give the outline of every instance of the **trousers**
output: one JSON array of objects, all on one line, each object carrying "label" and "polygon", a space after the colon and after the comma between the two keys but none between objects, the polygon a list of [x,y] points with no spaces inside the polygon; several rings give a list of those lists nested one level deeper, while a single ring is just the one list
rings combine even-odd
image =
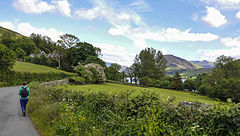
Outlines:
[{"label": "trousers", "polygon": [[28,99],[24,99],[20,100],[20,101],[22,112],[26,112],[26,108],[28,101]]}]

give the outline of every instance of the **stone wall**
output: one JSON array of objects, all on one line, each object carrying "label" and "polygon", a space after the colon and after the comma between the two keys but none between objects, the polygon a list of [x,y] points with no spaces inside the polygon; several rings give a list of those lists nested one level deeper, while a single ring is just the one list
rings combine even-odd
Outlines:
[{"label": "stone wall", "polygon": [[49,87],[58,86],[66,84],[69,84],[69,79],[64,79],[60,80],[52,81],[49,82],[41,83],[42,86]]}]

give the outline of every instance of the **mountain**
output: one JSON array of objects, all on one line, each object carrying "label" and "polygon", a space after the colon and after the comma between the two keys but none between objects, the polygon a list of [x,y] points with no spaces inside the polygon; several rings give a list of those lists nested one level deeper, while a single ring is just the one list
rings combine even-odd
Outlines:
[{"label": "mountain", "polygon": [[206,60],[202,60],[204,61],[189,61],[200,66],[204,68],[213,68],[214,67],[214,63]]},{"label": "mountain", "polygon": [[172,55],[164,55],[164,57],[167,61],[166,67],[167,65],[166,74],[169,75],[176,73],[174,72],[178,72],[180,73],[186,71],[196,69],[200,67],[198,66],[196,66],[186,60],[176,56]]}]

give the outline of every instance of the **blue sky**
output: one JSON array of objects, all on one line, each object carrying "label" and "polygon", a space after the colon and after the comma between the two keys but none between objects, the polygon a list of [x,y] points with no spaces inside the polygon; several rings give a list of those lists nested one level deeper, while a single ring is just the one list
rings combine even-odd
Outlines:
[{"label": "blue sky", "polygon": [[57,41],[60,35],[67,33],[73,34],[80,38],[81,42],[88,42],[102,49],[102,59],[108,62],[112,62],[127,66],[131,65],[136,54],[146,47],[152,47],[163,52],[163,54],[172,54],[190,60],[207,60],[214,61],[218,56],[222,55],[231,56],[236,58],[240,58],[240,0],[0,0],[0,25],[28,36],[32,33],[37,33],[49,36],[52,40]]}]

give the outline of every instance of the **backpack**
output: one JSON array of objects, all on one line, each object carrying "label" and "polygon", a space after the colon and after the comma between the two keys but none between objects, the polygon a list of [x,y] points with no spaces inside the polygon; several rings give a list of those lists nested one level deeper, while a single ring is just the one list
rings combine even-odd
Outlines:
[{"label": "backpack", "polygon": [[21,97],[24,98],[28,97],[29,95],[27,88],[29,87],[24,88],[23,86],[21,92]]}]

